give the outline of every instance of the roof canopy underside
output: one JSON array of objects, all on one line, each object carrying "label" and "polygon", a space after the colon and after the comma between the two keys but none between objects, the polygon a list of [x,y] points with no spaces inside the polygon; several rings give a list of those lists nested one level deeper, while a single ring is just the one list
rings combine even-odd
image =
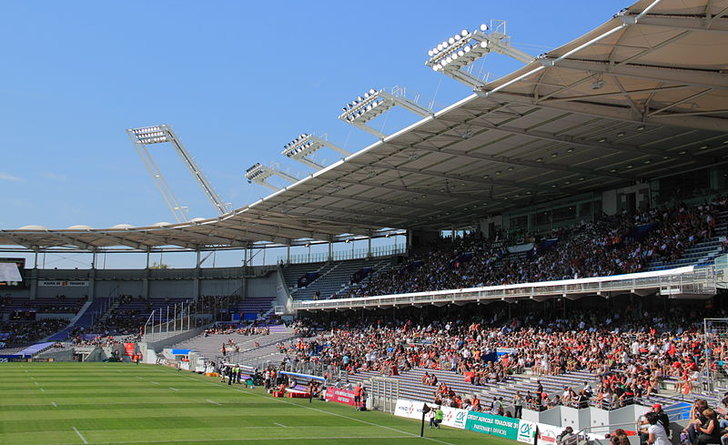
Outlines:
[{"label": "roof canopy underside", "polygon": [[649,9],[653,1],[640,1],[589,34],[546,54],[512,74],[476,89],[476,94],[262,200],[219,218],[166,226],[114,229],[0,230],[0,245],[17,245],[32,248],[71,246],[86,249],[121,246],[144,250],[160,246],[203,247],[244,247],[262,241],[289,245],[300,239],[333,240],[340,234],[370,235],[383,227],[414,229],[447,229],[473,224],[485,216],[589,192],[613,188],[726,162],[728,140],[728,0],[663,0]]}]

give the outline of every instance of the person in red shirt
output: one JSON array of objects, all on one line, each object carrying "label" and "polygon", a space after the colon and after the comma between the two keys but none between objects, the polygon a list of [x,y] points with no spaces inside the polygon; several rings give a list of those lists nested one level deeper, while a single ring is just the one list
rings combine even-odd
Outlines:
[{"label": "person in red shirt", "polygon": [[361,408],[362,399],[363,393],[363,388],[361,384],[357,384],[354,389],[354,400],[355,408],[358,410],[362,409]]}]

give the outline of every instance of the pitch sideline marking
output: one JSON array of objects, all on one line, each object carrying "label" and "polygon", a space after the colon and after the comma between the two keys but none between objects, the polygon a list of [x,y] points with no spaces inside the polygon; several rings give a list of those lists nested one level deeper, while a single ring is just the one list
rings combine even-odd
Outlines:
[{"label": "pitch sideline marking", "polygon": [[[339,414],[304,405],[301,405],[281,399],[273,399],[279,402],[304,408],[318,412],[327,414],[366,424],[368,425],[386,429],[402,434],[406,434],[410,437],[420,437],[419,435],[391,427],[386,426]],[[421,437],[423,439],[447,445],[454,445],[452,443],[428,437]],[[245,391],[241,389],[233,388],[233,390],[263,398],[267,398],[265,396],[253,392]],[[201,380],[191,377],[186,377],[189,379],[200,382],[211,384],[219,387],[218,383]]]},{"label": "pitch sideline marking", "polygon": [[208,402],[215,405],[221,406],[222,404],[209,399],[207,399],[207,403]]},{"label": "pitch sideline marking", "polygon": [[51,403],[54,407],[58,407],[58,406],[55,401],[52,401]]},{"label": "pitch sideline marking", "polygon": [[287,426],[283,425],[279,423],[274,423],[274,425],[280,426],[282,428],[290,428]]},{"label": "pitch sideline marking", "polygon": [[[135,441],[105,442],[93,442],[97,445],[120,445],[168,443],[206,443],[224,441],[238,441],[242,442],[253,441],[286,441],[311,440],[311,437],[273,437],[251,438],[238,438],[232,439],[228,438],[200,439],[179,440]],[[326,440],[349,439],[388,439],[411,438],[409,435],[399,435],[397,436],[337,436],[315,437],[314,439]],[[67,445],[65,444],[57,444],[60,445]],[[83,443],[88,444],[88,442]]]},{"label": "pitch sideline marking", "polygon": [[82,441],[84,444],[88,444],[88,442],[84,436],[81,433],[74,425],[73,428],[73,429]]}]

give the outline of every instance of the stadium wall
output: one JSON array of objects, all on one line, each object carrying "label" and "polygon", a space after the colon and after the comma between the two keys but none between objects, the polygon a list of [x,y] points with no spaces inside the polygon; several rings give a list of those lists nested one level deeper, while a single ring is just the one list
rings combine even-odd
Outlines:
[{"label": "stadium wall", "polygon": [[[142,296],[152,298],[178,297],[193,298],[204,295],[225,296],[229,295],[256,296],[272,296],[280,294],[284,298],[279,289],[281,283],[277,273],[269,273],[245,278],[241,270],[238,274],[229,274],[227,269],[207,270],[205,274],[211,278],[200,277],[197,269],[177,269],[168,273],[156,273],[150,269],[148,277],[144,270],[86,271],[76,270],[40,270],[28,272],[29,282],[27,288],[13,289],[3,289],[2,295],[17,298],[53,298],[59,295],[64,295],[69,299],[86,297],[93,298],[105,298],[123,295]],[[233,275],[229,278],[217,278],[221,275]]]},{"label": "stadium wall", "polygon": [[633,426],[636,418],[645,412],[645,407],[638,405],[627,405],[629,406],[613,410],[607,410],[591,407],[588,409],[580,409],[564,406],[559,406],[542,412],[526,409],[523,410],[523,419],[535,423],[552,425],[562,428],[570,426],[576,431],[588,428],[593,433],[608,433],[609,431],[599,427],[611,426],[613,430],[615,425],[627,429],[629,425]]}]

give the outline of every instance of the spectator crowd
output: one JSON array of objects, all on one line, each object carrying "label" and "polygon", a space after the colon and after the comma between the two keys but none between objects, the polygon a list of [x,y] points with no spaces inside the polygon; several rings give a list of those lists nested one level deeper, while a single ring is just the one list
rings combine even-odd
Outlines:
[{"label": "spectator crowd", "polygon": [[531,242],[508,247],[507,241],[487,241],[477,233],[453,240],[445,239],[413,251],[403,264],[375,273],[367,280],[352,286],[336,298],[383,295],[567,279],[621,274],[641,271],[653,261],[673,261],[679,259],[685,250],[716,235],[718,212],[728,209],[728,199],[721,197],[693,208],[681,203],[672,208],[646,210],[635,215],[625,214],[610,217],[604,216],[592,222],[583,222],[572,227],[558,229],[543,235],[532,235]]},{"label": "spectator crowd", "polygon": [[664,310],[640,304],[628,305],[610,312],[587,309],[570,309],[565,316],[557,310],[549,316],[540,316],[526,309],[523,314],[509,317],[505,310],[487,317],[472,315],[472,309],[464,309],[445,318],[401,319],[386,321],[380,319],[334,320],[327,323],[305,320],[297,322],[298,331],[311,333],[308,338],[301,337],[289,345],[279,345],[287,361],[317,363],[330,370],[353,374],[364,371],[373,371],[392,376],[416,367],[427,369],[421,384],[433,388],[433,401],[451,406],[479,406],[481,401],[466,400],[437,378],[438,370],[455,371],[474,387],[506,380],[509,375],[529,371],[537,375],[556,375],[567,371],[588,370],[601,377],[597,388],[564,388],[564,392],[548,394],[542,390],[523,395],[523,401],[540,409],[558,405],[585,406],[590,404],[605,408],[612,408],[633,403],[636,399],[653,395],[659,391],[661,381],[670,378],[687,394],[695,386],[707,356],[710,366],[721,368],[728,358],[725,341],[705,341],[702,321],[705,316],[725,316],[725,310],[705,309],[674,304]]}]

